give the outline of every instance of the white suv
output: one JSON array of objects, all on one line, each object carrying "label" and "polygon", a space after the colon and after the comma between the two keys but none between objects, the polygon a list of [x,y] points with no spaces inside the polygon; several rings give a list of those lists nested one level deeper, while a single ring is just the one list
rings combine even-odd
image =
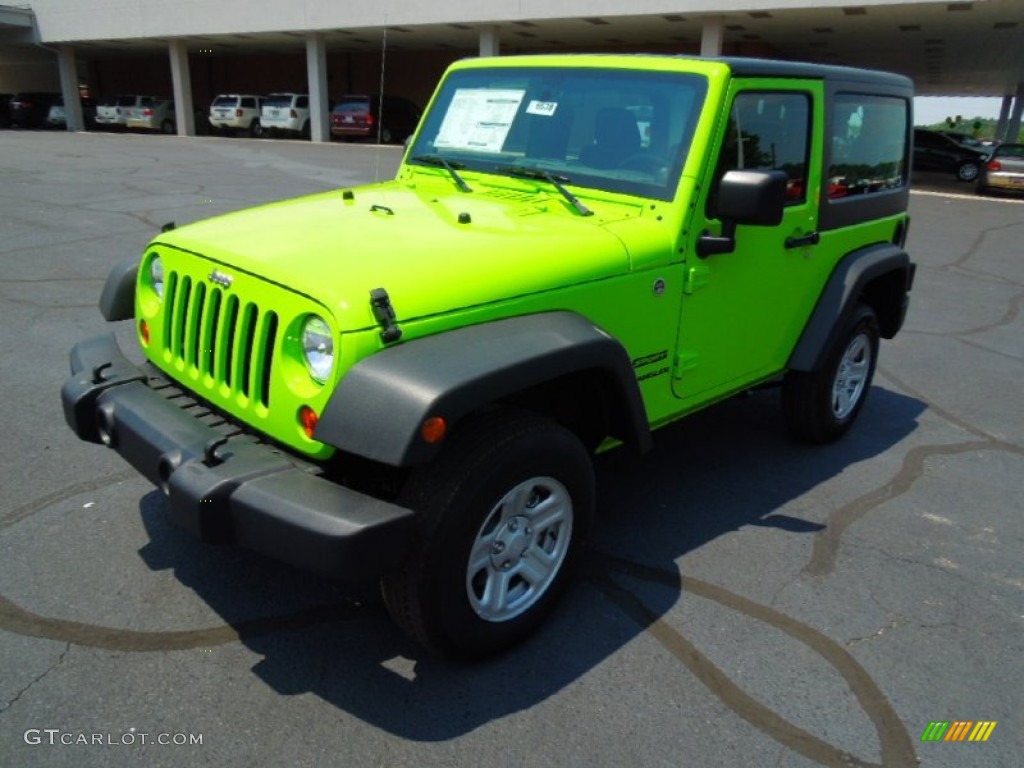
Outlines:
[{"label": "white suv", "polygon": [[230,94],[217,95],[211,105],[209,115],[209,122],[213,129],[219,131],[235,131],[240,130],[247,131],[252,137],[260,137],[264,131],[261,119],[261,112],[264,100],[262,96]]},{"label": "white suv", "polygon": [[307,94],[283,93],[276,93],[264,98],[262,107],[261,120],[263,128],[273,134],[280,132],[298,133],[304,137],[308,138],[310,134],[309,99]]}]

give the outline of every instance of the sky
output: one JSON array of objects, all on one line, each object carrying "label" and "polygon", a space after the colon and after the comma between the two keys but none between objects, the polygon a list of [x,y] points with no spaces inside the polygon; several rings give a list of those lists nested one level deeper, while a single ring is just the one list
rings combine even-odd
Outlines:
[{"label": "sky", "polygon": [[955,117],[959,115],[966,119],[975,117],[992,118],[998,118],[1002,102],[1002,97],[925,97],[919,96],[914,99],[914,121],[916,125],[929,125],[943,121],[949,116]]}]

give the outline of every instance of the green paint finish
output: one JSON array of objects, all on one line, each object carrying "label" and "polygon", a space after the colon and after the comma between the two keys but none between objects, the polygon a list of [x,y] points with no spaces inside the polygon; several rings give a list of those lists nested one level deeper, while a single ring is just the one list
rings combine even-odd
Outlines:
[{"label": "green paint finish", "polygon": [[[459,61],[445,75],[393,181],[280,202],[191,224],[159,235],[148,248],[138,275],[137,316],[150,324],[147,358],[187,388],[279,442],[315,458],[329,457],[331,449],[304,436],[296,415],[304,404],[321,413],[335,385],[350,367],[384,347],[369,299],[371,290],[386,288],[405,343],[475,323],[553,310],[570,310],[585,316],[623,344],[633,362],[649,421],[656,427],[782,372],[837,261],[859,246],[893,240],[903,209],[826,229],[814,246],[787,247],[786,241],[822,231],[822,207],[834,205],[823,190],[847,189],[826,170],[827,155],[837,143],[827,135],[828,79],[841,73],[811,66],[644,56],[538,56]],[[734,252],[701,259],[696,254],[701,236],[725,232],[715,213],[714,191],[722,172],[734,168],[783,168],[791,178],[781,224],[736,227]],[[301,330],[304,320],[315,313],[332,329],[335,354],[334,378],[322,385],[313,381],[302,359]],[[165,267],[164,298],[155,294],[148,267],[157,254]]]}]

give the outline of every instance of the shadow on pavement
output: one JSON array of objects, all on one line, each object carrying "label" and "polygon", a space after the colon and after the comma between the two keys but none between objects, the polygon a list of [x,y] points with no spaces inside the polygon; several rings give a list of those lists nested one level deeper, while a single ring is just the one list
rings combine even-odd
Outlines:
[{"label": "shadow on pavement", "polygon": [[[595,539],[581,578],[540,632],[524,645],[497,659],[471,666],[441,661],[426,654],[391,625],[372,588],[342,587],[237,549],[212,547],[196,542],[167,522],[165,499],[157,491],[141,499],[141,516],[152,540],[139,553],[153,570],[169,568],[236,629],[243,643],[263,658],[252,670],[278,694],[312,693],[364,721],[403,738],[424,741],[448,740],[491,721],[539,703],[585,675],[684,599],[678,559],[718,537],[746,526],[771,527],[797,537],[814,533],[825,526],[778,512],[787,504],[854,464],[883,454],[914,431],[923,403],[876,386],[856,428],[839,444],[816,448],[793,443],[784,432],[776,391],[762,391],[726,402],[657,433],[655,450],[642,458],[617,450],[598,458],[599,508]],[[647,583],[638,593],[633,585],[639,580]]]}]

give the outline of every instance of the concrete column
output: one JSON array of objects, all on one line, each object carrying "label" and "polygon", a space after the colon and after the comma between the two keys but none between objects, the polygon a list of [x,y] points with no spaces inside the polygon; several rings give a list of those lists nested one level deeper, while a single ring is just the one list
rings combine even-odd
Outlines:
[{"label": "concrete column", "polygon": [[326,61],[326,45],[323,33],[311,33],[306,36],[306,50],[308,87],[310,110],[310,134],[312,142],[326,142],[330,140],[328,121],[329,117],[329,104]]},{"label": "concrete column", "polygon": [[999,141],[1004,141],[1010,113],[1013,102],[1013,94],[1007,94],[1003,96],[1001,107],[994,138]]},{"label": "concrete column", "polygon": [[82,113],[76,62],[74,48],[69,45],[63,45],[58,47],[58,57],[59,69],[66,122],[66,130],[71,131],[84,131],[84,122]]},{"label": "concrete column", "polygon": [[479,40],[479,57],[491,57],[500,55],[500,37],[498,27],[488,27],[480,31]]},{"label": "concrete column", "polygon": [[195,125],[193,109],[193,102],[187,46],[184,40],[171,40],[169,44],[169,53],[172,77],[173,95],[175,106],[175,122],[179,136],[195,136]]},{"label": "concrete column", "polygon": [[724,21],[723,17],[709,17],[704,20],[702,31],[701,48],[700,55],[703,57],[716,57],[722,55],[722,50],[724,34]]},{"label": "concrete column", "polygon": [[1008,143],[1017,143],[1019,139],[1022,121],[1022,114],[1024,114],[1024,81],[1018,84],[1011,115],[1009,119],[1004,139]]}]

